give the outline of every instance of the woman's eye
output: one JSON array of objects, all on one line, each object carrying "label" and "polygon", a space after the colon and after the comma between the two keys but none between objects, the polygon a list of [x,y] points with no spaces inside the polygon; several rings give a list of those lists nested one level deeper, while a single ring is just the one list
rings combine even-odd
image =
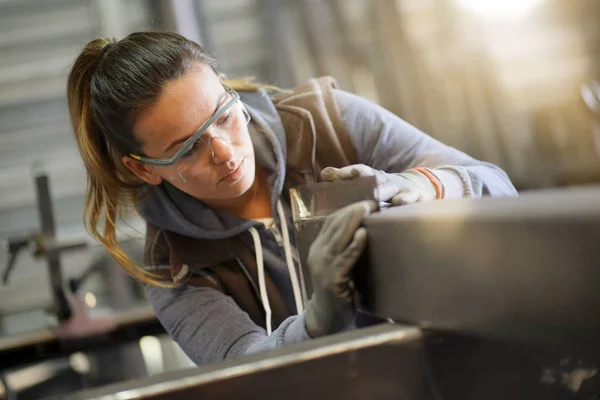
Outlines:
[{"label": "woman's eye", "polygon": [[231,117],[231,113],[229,112],[228,112],[222,116],[217,122],[216,124],[219,126],[224,124],[228,122],[229,121]]},{"label": "woman's eye", "polygon": [[198,142],[196,142],[180,157],[183,158],[187,158],[194,154],[196,151]]}]

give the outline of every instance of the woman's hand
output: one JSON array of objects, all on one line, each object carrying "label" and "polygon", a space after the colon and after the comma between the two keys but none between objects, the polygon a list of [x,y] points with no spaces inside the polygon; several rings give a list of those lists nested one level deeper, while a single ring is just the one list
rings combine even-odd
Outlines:
[{"label": "woman's hand", "polygon": [[328,167],[322,170],[321,174],[321,178],[326,181],[343,180],[352,179],[358,177],[375,176],[377,183],[377,188],[376,199],[380,202],[389,202],[393,205],[403,205],[423,201],[443,198],[443,186],[439,180],[430,172],[423,168],[418,168],[407,170],[399,174],[387,173],[383,171],[377,170],[365,165],[359,164],[340,168]]},{"label": "woman's hand", "polygon": [[311,337],[315,337],[343,331],[352,325],[355,315],[355,308],[353,302],[354,286],[351,273],[354,265],[365,249],[367,238],[366,229],[360,226],[363,218],[375,210],[377,206],[373,201],[366,201],[347,206],[329,215],[325,223],[310,248],[307,263],[310,270],[313,287],[313,294],[307,306],[305,313],[305,323],[307,331]]}]

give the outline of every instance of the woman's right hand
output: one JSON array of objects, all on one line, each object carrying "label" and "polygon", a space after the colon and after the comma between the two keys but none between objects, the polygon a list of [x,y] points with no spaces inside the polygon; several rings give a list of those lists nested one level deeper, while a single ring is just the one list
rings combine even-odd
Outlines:
[{"label": "woman's right hand", "polygon": [[366,228],[360,226],[363,218],[377,209],[377,203],[370,201],[364,201],[347,206],[329,215],[321,230],[312,244],[309,253],[307,262],[310,270],[313,286],[313,294],[307,306],[305,313],[305,323],[308,334],[312,337],[316,337],[343,331],[351,325],[355,315],[355,308],[353,302],[353,295],[354,287],[351,274],[353,266],[364,250],[367,242]]}]

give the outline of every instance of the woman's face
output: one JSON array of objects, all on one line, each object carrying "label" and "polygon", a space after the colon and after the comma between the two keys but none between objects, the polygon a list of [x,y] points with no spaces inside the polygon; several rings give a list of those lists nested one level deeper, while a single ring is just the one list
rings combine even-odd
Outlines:
[{"label": "woman's face", "polygon": [[[255,162],[253,146],[249,136],[246,119],[241,102],[238,101],[217,119],[187,153],[171,166],[157,166],[140,163],[131,159],[123,162],[148,184],[159,184],[164,179],[179,189],[198,199],[207,201],[233,199],[242,195],[252,186],[255,178]],[[134,133],[141,142],[144,155],[151,158],[170,158],[181,147],[184,141],[196,133],[217,111],[231,100],[231,96],[223,87],[219,78],[210,68],[199,66],[180,78],[166,83],[157,101],[137,118],[134,127]]]}]

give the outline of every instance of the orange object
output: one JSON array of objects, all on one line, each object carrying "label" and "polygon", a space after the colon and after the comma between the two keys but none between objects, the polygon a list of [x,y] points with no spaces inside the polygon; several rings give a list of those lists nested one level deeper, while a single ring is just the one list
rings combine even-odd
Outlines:
[{"label": "orange object", "polygon": [[424,168],[419,167],[415,168],[411,168],[423,174],[428,177],[428,178],[436,188],[436,200],[443,199],[444,197],[444,187],[442,183],[428,170]]}]

